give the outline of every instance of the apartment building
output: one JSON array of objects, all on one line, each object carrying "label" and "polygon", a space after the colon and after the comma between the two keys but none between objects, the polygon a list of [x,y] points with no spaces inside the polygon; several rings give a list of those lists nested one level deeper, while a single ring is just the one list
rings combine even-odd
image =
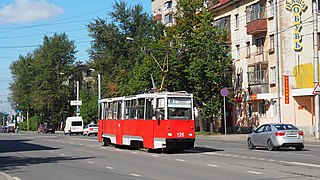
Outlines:
[{"label": "apartment building", "polygon": [[176,7],[177,1],[175,0],[151,0],[152,4],[152,12],[154,20],[154,21],[159,22],[166,25],[167,26],[171,26],[174,24],[174,20],[173,15],[176,11]]},{"label": "apartment building", "polygon": [[[315,125],[314,112],[314,97],[313,93],[314,87],[313,40],[312,1],[294,0],[278,0],[278,27],[276,27],[274,10],[275,6],[275,0],[229,0],[219,4],[211,8],[215,15],[216,25],[227,29],[230,34],[230,42],[232,59],[234,64],[234,74],[235,78],[233,95],[235,99],[233,122],[232,127],[248,127],[255,126],[266,123],[290,123],[294,124],[309,134],[313,134]],[[278,46],[275,47],[275,38],[276,28],[278,28]],[[279,67],[279,76],[276,76],[277,67]],[[277,59],[276,49],[280,52]]]}]

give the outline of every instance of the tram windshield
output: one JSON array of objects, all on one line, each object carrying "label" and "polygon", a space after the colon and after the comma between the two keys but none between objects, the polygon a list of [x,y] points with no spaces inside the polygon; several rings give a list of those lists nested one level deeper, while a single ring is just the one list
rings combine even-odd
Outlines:
[{"label": "tram windshield", "polygon": [[180,98],[176,97],[174,98],[168,98],[168,119],[183,119],[188,120],[192,118],[192,103],[191,98]]}]

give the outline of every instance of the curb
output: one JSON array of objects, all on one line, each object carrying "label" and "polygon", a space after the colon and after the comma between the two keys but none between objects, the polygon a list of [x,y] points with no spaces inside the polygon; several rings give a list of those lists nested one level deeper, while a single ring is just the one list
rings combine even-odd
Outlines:
[{"label": "curb", "polygon": [[7,174],[3,172],[0,172],[0,180],[16,180],[14,178]]}]

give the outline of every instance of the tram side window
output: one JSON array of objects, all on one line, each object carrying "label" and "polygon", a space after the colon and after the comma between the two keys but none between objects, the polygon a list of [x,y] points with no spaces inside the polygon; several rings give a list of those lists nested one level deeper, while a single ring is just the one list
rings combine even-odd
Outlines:
[{"label": "tram side window", "polygon": [[113,104],[113,112],[112,119],[117,119],[118,106],[118,102],[116,101],[114,101]]},{"label": "tram side window", "polygon": [[156,108],[156,118],[159,120],[164,120],[165,116],[164,117],[165,113],[164,114],[165,110],[165,107],[164,98],[159,98],[155,101],[157,101]]},{"label": "tram side window", "polygon": [[122,101],[120,101],[118,102],[117,115],[117,119],[122,119]]},{"label": "tram side window", "polygon": [[146,99],[146,119],[150,119],[148,120],[152,119],[152,115],[153,105],[153,99]]},{"label": "tram side window", "polygon": [[144,111],[145,99],[144,98],[140,98],[139,100],[138,98],[137,113],[137,119],[144,119]]},{"label": "tram side window", "polygon": [[128,101],[125,101],[125,118],[123,119],[129,119],[130,112],[131,108],[130,100],[126,100]]},{"label": "tram side window", "polygon": [[131,104],[129,112],[129,117],[130,119],[134,119],[136,116],[136,99],[132,100],[131,99],[131,103],[130,106]]},{"label": "tram side window", "polygon": [[107,119],[112,119],[112,114],[113,106],[112,102],[108,102],[107,109]]}]

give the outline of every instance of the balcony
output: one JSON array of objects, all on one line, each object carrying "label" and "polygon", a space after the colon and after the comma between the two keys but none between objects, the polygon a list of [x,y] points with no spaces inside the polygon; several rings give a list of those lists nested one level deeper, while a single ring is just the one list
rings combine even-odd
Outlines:
[{"label": "balcony", "polygon": [[153,19],[155,22],[163,20],[162,19],[162,14],[158,14],[154,16]]},{"label": "balcony", "polygon": [[249,55],[248,55],[247,59],[247,63],[248,65],[261,64],[268,64],[268,58],[269,56],[268,51],[263,51],[259,52],[256,52]]},{"label": "balcony", "polygon": [[262,33],[266,33],[268,29],[267,26],[267,19],[265,11],[265,7],[264,7],[259,4],[256,4],[246,10],[247,31],[247,34],[250,35],[254,35]]},{"label": "balcony", "polygon": [[[262,85],[268,87],[269,83],[269,79],[268,64],[262,63],[258,63],[260,64],[248,65],[248,73],[247,71],[248,79],[248,84],[253,85]],[[262,93],[261,91],[260,93]]]},{"label": "balcony", "polygon": [[254,35],[262,33],[266,33],[268,29],[267,26],[267,19],[258,19],[253,21],[252,21],[247,24],[247,34],[250,35]]}]

